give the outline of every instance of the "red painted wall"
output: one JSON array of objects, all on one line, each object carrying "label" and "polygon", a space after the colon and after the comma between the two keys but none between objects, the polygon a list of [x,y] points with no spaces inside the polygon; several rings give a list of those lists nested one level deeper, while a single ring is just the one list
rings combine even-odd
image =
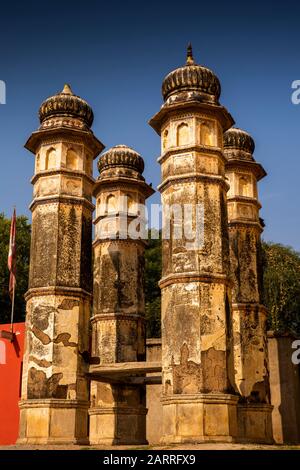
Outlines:
[{"label": "red painted wall", "polygon": [[[14,329],[15,337],[12,343],[7,339],[0,338],[0,445],[14,444],[17,440],[19,423],[19,413],[18,402],[20,398],[22,365],[23,355],[24,341],[25,323],[14,323]],[[4,324],[0,324],[0,330],[10,331],[10,325]]]}]

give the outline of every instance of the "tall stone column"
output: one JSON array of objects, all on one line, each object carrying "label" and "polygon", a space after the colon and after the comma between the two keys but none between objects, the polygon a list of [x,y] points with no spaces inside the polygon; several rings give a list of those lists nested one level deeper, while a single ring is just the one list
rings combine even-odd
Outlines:
[{"label": "tall stone column", "polygon": [[91,305],[92,278],[91,273],[92,223],[92,193],[94,182],[92,175],[92,160],[102,151],[103,146],[95,137],[90,129],[93,119],[93,111],[86,102],[72,93],[67,84],[61,93],[47,99],[40,107],[40,128],[32,134],[25,147],[35,155],[35,172],[32,181],[34,192],[31,208],[32,214],[32,230],[29,289],[26,295],[27,306],[26,321],[26,342],[23,371],[19,443],[36,444],[56,444],[75,443],[80,444],[88,442],[88,421],[89,391],[86,376],[88,365],[85,361],[89,347],[89,325]]},{"label": "tall stone column", "polygon": [[[219,104],[220,88],[219,79],[208,69],[195,63],[189,46],[186,65],[166,75],[162,87],[164,103],[160,111],[151,119],[150,124],[161,137],[161,154],[160,159],[162,179],[160,188],[164,210],[175,205],[183,208],[185,204],[190,204],[194,212],[194,220],[190,223],[195,229],[195,211],[197,206],[203,212],[204,230],[200,229],[197,238],[198,243],[193,247],[184,235],[178,237],[178,228],[181,224],[175,213],[170,218],[170,238],[163,240],[163,270],[160,284],[162,292],[162,370],[163,442],[232,441],[237,432],[236,409],[237,397],[230,393],[233,389],[229,379],[233,369],[229,365],[230,325],[230,285],[228,273],[229,259],[228,226],[226,201],[225,160],[223,153],[223,132],[231,126],[233,121],[226,109]],[[189,224],[191,219],[185,217],[184,224]]]},{"label": "tall stone column", "polygon": [[268,356],[266,328],[266,308],[261,304],[262,284],[261,234],[263,228],[263,223],[259,217],[259,210],[261,206],[258,200],[257,187],[257,181],[263,178],[266,174],[262,166],[253,159],[254,142],[251,136],[243,130],[232,128],[225,133],[224,140],[224,153],[227,159],[226,173],[230,186],[228,197],[228,211],[230,246],[230,255],[232,278],[234,282],[232,291],[233,337],[233,348],[236,391],[240,394],[238,410],[239,438],[243,440],[248,440],[267,443],[272,441],[272,433],[269,379]]},{"label": "tall stone column", "polygon": [[[145,199],[155,192],[146,183],[142,175],[144,164],[142,157],[132,149],[123,145],[118,145],[104,153],[98,162],[100,175],[95,185],[94,194],[96,201],[95,240],[93,245],[94,253],[94,281],[92,329],[92,355],[99,358],[100,365],[140,361],[146,361],[144,302],[144,255],[145,241],[142,234],[131,232],[130,228],[138,227],[143,221],[142,207],[145,203]],[[95,444],[146,444],[146,406],[145,385],[131,384],[124,378],[120,380],[92,381],[91,386],[90,431],[90,443]]]}]

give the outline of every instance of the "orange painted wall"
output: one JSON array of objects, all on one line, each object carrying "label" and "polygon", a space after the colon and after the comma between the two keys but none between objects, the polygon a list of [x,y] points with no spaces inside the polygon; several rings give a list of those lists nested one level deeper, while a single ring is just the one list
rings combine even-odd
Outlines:
[{"label": "orange painted wall", "polygon": [[[18,438],[19,414],[18,402],[20,398],[22,365],[23,355],[24,341],[25,323],[15,323],[14,328],[15,338],[13,343],[6,339],[0,338],[0,445],[14,444]],[[0,324],[0,330],[10,331],[10,325],[4,324]]]}]

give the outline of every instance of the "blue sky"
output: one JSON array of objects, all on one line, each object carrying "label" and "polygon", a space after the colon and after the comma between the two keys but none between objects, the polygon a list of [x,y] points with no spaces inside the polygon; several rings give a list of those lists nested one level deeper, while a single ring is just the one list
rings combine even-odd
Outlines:
[{"label": "blue sky", "polygon": [[[237,126],[245,129],[251,133],[256,143],[255,157],[266,169],[268,176],[260,184],[260,199],[263,205],[261,213],[266,223],[264,238],[289,245],[300,251],[300,182],[300,105],[296,106],[291,103],[291,82],[300,78],[299,29],[300,5],[295,2],[218,2],[196,1],[106,2],[95,1],[75,2],[46,1],[8,2],[0,7],[0,80],[5,80],[7,87],[7,103],[0,106],[0,210],[10,216],[14,203],[18,213],[30,216],[28,209],[32,194],[30,181],[33,171],[33,156],[22,147],[28,137],[38,126],[37,110],[45,98],[61,90],[65,82],[70,83],[75,93],[83,97],[92,105],[95,115],[93,131],[107,148],[122,143],[133,147],[143,155],[146,164],[145,177],[155,188],[160,182],[160,169],[156,161],[160,148],[159,138],[147,123],[150,117],[158,111],[161,105],[161,82],[168,72],[184,63],[186,43],[192,41],[196,61],[211,68],[219,77],[222,87],[221,101],[233,115]],[[159,201],[159,193],[152,197],[154,203]]]}]

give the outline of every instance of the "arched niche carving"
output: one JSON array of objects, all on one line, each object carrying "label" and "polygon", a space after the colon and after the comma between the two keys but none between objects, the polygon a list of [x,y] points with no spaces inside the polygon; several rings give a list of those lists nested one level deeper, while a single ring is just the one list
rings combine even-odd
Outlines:
[{"label": "arched niche carving", "polygon": [[180,146],[185,145],[189,143],[189,129],[188,124],[184,123],[182,123],[177,126],[177,131],[176,135],[177,139],[177,146]]},{"label": "arched niche carving", "polygon": [[107,202],[105,197],[102,197],[101,195],[97,198],[96,203],[96,207],[97,215],[104,215],[107,211]]},{"label": "arched niche carving", "polygon": [[112,213],[116,212],[116,199],[115,195],[111,194],[107,196],[106,201],[106,212],[108,213]]},{"label": "arched niche carving", "polygon": [[135,206],[135,202],[132,196],[133,195],[127,194],[126,193],[127,201],[127,210],[130,214],[131,213],[134,211]]},{"label": "arched niche carving", "polygon": [[71,148],[67,150],[66,159],[66,168],[72,170],[78,170],[78,163],[79,159],[77,153]]},{"label": "arched niche carving", "polygon": [[36,156],[35,171],[38,172],[40,171],[40,156],[39,152]]},{"label": "arched niche carving", "polygon": [[163,149],[166,149],[168,146],[168,133],[169,135],[167,128],[163,133]]},{"label": "arched niche carving", "polygon": [[56,156],[56,152],[55,148],[51,147],[47,152],[46,154],[45,165],[45,170],[48,170],[55,169],[57,165]]},{"label": "arched niche carving", "polygon": [[209,146],[213,146],[214,144],[214,136],[213,129],[211,124],[207,122],[205,122],[201,124],[200,129],[200,141],[202,145]]},{"label": "arched niche carving", "polygon": [[241,176],[239,179],[239,189],[238,189],[240,197],[241,196],[250,197],[251,195],[251,190],[249,178],[245,176]]},{"label": "arched niche carving", "polygon": [[90,155],[87,155],[86,158],[85,167],[85,171],[88,175],[92,175],[92,159]]}]

